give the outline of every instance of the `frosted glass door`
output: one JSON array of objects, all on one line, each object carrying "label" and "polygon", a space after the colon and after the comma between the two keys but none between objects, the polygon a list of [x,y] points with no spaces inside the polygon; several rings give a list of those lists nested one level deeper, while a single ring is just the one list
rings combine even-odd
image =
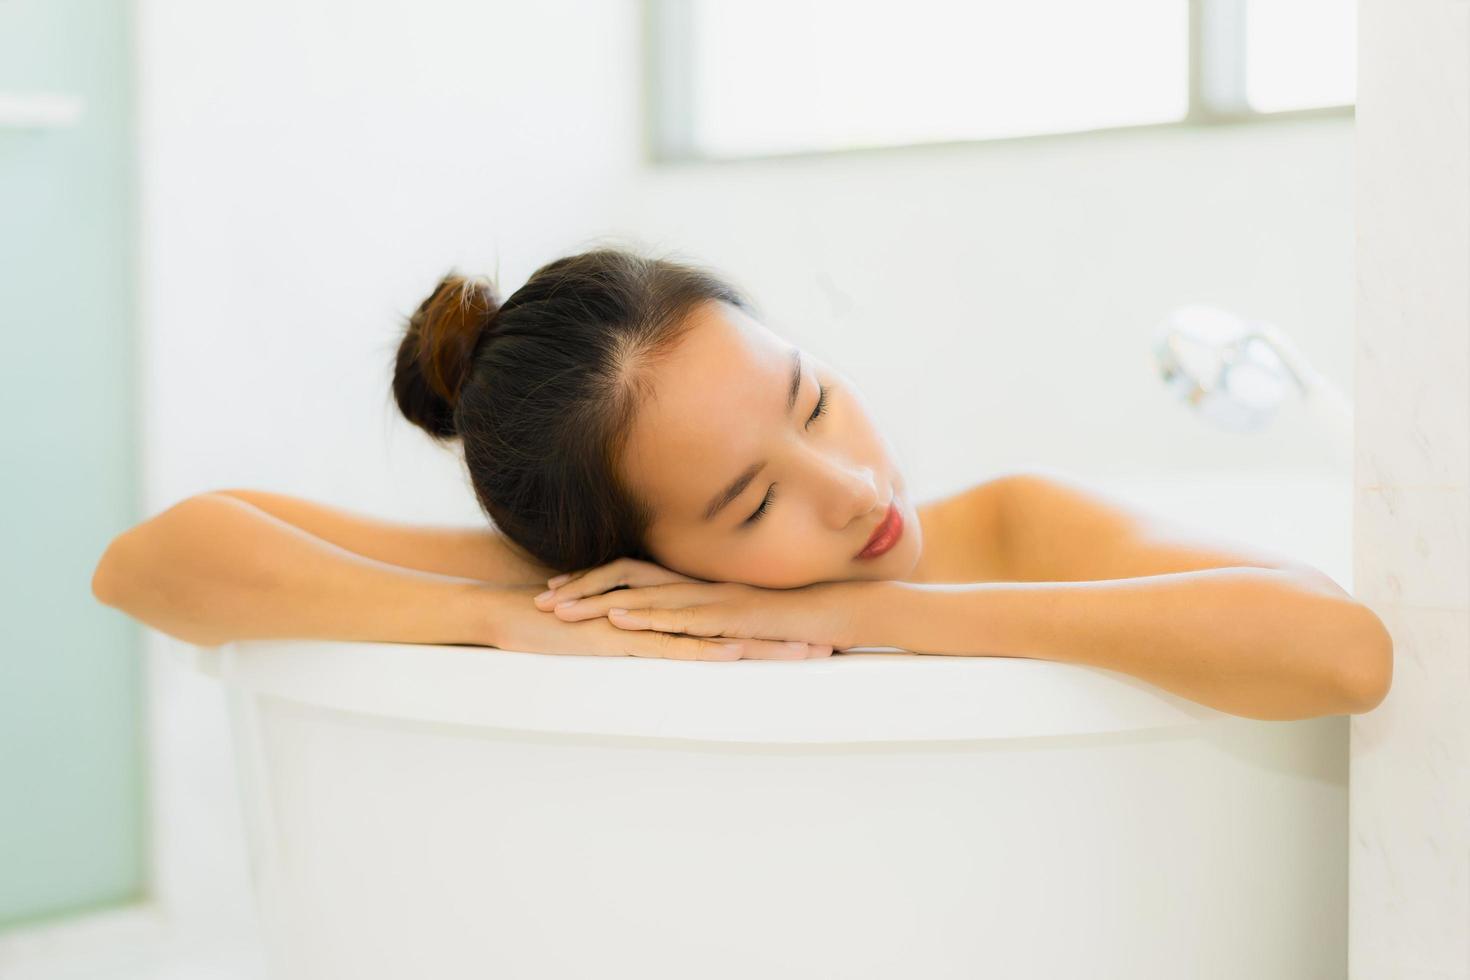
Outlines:
[{"label": "frosted glass door", "polygon": [[[101,0],[4,0],[0,7],[0,404],[0,929],[137,899],[144,887],[145,847],[140,628],[119,613],[96,602],[89,591],[92,568],[111,537],[135,522],[134,177],[131,125],[130,4]],[[68,99],[81,110],[68,122]]]}]

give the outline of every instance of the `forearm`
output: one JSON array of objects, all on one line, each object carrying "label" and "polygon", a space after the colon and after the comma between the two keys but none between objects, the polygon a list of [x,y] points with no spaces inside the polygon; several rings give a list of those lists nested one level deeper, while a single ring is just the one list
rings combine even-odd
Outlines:
[{"label": "forearm", "polygon": [[353,553],[316,537],[246,503],[219,495],[201,495],[184,501],[115,539],[101,558],[92,582],[95,596],[161,632],[207,647],[239,639],[286,637],[421,643],[481,643],[488,630],[485,596],[490,586],[468,579],[400,567]]},{"label": "forearm", "polygon": [[313,535],[358,554],[397,566],[509,586],[542,584],[557,571],[522,555],[497,528],[488,525],[481,527],[427,527],[379,518],[312,500],[264,490],[231,488],[213,492],[238,498]]},{"label": "forearm", "polygon": [[1011,656],[1071,662],[1125,672],[1189,699],[1236,715],[1266,719],[1292,719],[1365,710],[1376,702],[1372,692],[1386,687],[1385,671],[1391,671],[1391,639],[1369,609],[1285,570],[1231,567],[1134,578],[1071,582],[996,582],[944,585],[889,582],[883,600],[865,603],[862,643],[938,654]]}]

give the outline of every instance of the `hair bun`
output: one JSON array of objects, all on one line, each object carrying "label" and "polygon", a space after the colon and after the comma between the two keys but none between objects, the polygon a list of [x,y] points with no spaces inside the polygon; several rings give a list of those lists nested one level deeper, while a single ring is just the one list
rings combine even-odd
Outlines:
[{"label": "hair bun", "polygon": [[433,291],[408,319],[405,334],[398,348],[393,385],[394,397],[406,418],[440,440],[456,436],[454,413],[463,385],[471,372],[475,348],[501,307],[493,284],[485,277],[462,275],[452,272],[443,277]]}]

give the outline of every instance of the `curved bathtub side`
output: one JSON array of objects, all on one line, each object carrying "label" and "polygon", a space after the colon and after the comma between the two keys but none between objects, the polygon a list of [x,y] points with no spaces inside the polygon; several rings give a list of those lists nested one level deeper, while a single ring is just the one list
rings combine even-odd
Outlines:
[{"label": "curved bathtub side", "polygon": [[649,980],[842,977],[846,980],[956,980],[972,976],[1280,979],[1342,975],[1345,940],[1346,779],[1342,717],[1277,724],[1230,718],[1171,728],[1038,738],[789,744],[533,733],[345,711],[237,688],[229,701],[241,764],[263,925],[281,977],[399,978],[635,976]]}]

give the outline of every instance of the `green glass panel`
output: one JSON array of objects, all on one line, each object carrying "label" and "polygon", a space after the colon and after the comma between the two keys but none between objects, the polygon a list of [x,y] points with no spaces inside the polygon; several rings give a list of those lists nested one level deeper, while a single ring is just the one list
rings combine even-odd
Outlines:
[{"label": "green glass panel", "polygon": [[0,3],[0,97],[63,93],[81,99],[81,115],[69,127],[29,128],[0,125],[0,530],[0,929],[139,899],[145,886],[146,836],[140,627],[91,596],[90,574],[110,538],[135,522],[138,495],[135,327],[136,173],[132,115],[132,4],[109,0],[5,0]]}]

